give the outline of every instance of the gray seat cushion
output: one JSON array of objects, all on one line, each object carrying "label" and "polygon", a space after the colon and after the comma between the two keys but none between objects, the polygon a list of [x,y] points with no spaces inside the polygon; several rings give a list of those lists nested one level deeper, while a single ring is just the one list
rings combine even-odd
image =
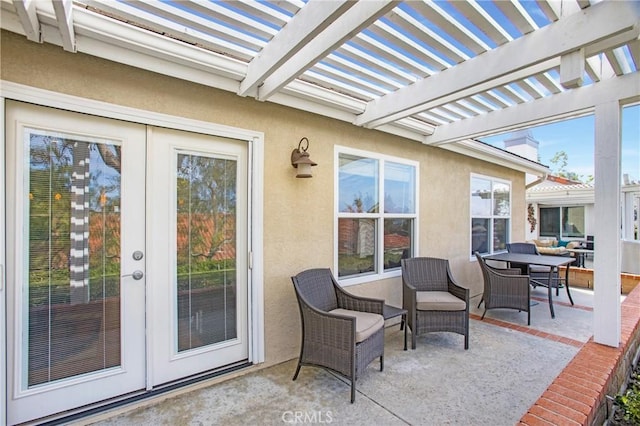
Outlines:
[{"label": "gray seat cushion", "polygon": [[441,291],[418,291],[416,294],[416,307],[418,310],[431,311],[459,311],[467,309],[465,301],[458,298],[449,292]]},{"label": "gray seat cushion", "polygon": [[348,310],[340,308],[329,311],[330,313],[354,317],[356,318],[356,342],[362,342],[377,331],[384,326],[384,319],[382,315],[373,313]]}]

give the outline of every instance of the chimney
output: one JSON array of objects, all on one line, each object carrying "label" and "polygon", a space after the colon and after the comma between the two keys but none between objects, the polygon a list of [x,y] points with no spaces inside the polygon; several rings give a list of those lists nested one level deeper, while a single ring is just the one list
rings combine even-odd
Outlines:
[{"label": "chimney", "polygon": [[538,162],[538,152],[539,142],[533,138],[531,130],[521,130],[511,134],[510,138],[504,140],[505,150],[530,160]]}]

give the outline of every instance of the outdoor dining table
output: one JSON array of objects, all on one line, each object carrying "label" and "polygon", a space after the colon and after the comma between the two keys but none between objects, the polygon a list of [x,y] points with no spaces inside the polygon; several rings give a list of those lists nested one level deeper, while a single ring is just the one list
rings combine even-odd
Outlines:
[{"label": "outdoor dining table", "polygon": [[576,255],[577,261],[577,266],[580,267],[585,267],[585,260],[587,255],[589,254],[593,254],[595,250],[583,249],[567,249],[567,251]]},{"label": "outdoor dining table", "polygon": [[548,296],[551,317],[555,319],[553,304],[552,292],[553,272],[561,266],[566,266],[565,275],[565,285],[568,296],[572,306],[574,303],[570,294],[569,281],[569,272],[570,264],[575,261],[575,258],[571,257],[528,254],[504,252],[490,255],[483,256],[483,258],[489,260],[506,262],[510,264],[515,263],[531,265],[545,266],[549,267]]}]

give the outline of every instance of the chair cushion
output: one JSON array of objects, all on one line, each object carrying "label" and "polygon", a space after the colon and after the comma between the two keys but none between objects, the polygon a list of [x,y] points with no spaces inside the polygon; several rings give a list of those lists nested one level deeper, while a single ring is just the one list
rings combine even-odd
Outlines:
[{"label": "chair cushion", "polygon": [[428,311],[458,311],[466,309],[466,303],[449,292],[439,291],[418,291],[416,294],[416,309]]},{"label": "chair cushion", "polygon": [[356,318],[356,342],[358,343],[365,340],[377,331],[384,326],[384,319],[382,315],[373,313],[348,310],[339,308],[330,311],[330,313],[354,317]]},{"label": "chair cushion", "polygon": [[568,253],[569,253],[565,247],[537,247],[538,251],[540,254],[553,255],[562,255]]},{"label": "chair cushion", "polygon": [[568,242],[566,246],[567,249],[571,249],[580,248],[580,242],[576,241],[570,241],[572,242]]}]

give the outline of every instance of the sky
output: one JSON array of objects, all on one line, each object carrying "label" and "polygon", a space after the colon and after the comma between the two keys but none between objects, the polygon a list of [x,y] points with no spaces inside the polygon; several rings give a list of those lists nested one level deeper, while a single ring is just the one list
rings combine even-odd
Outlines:
[{"label": "sky", "polygon": [[[532,136],[539,142],[539,160],[553,171],[555,167],[551,160],[557,152],[564,151],[568,157],[566,172],[576,172],[584,182],[587,177],[594,174],[594,115],[589,115],[578,118],[531,128]],[[622,174],[628,174],[630,180],[640,181],[640,104],[623,108],[622,123]],[[478,138],[482,141],[500,148],[504,148],[503,140],[511,138],[511,132],[493,136]]]}]

